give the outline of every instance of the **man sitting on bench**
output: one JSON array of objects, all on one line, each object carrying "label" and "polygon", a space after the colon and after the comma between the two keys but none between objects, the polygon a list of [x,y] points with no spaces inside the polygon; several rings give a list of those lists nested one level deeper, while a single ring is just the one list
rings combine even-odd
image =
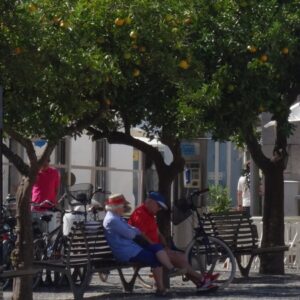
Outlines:
[{"label": "man sitting on bench", "polygon": [[183,268],[187,270],[186,277],[194,283],[199,291],[210,290],[215,290],[217,287],[212,283],[219,277],[219,273],[211,274],[204,274],[204,276],[197,272],[193,270],[192,266],[189,263],[184,253],[173,247],[169,247],[166,241],[163,236],[159,231],[156,221],[155,215],[162,209],[168,209],[168,208],[165,202],[165,198],[158,192],[152,190],[147,196],[143,204],[136,208],[133,213],[132,213],[128,222],[131,225],[136,227],[153,243],[162,243],[167,254],[170,260],[175,266],[179,268]]},{"label": "man sitting on bench", "polygon": [[163,278],[162,265],[169,270],[169,276],[181,275],[186,273],[186,269],[181,269],[175,268],[173,264],[171,263],[167,254],[164,250],[162,244],[152,243],[144,236],[143,236],[139,229],[127,224],[126,220],[122,216],[128,207],[128,203],[122,194],[117,194],[109,197],[105,207],[107,212],[103,221],[103,225],[105,230],[105,234],[108,244],[109,244],[116,259],[122,262],[131,262],[138,263],[142,265],[149,265],[152,269],[157,288],[156,295],[159,296],[166,296],[166,291],[163,282]]}]

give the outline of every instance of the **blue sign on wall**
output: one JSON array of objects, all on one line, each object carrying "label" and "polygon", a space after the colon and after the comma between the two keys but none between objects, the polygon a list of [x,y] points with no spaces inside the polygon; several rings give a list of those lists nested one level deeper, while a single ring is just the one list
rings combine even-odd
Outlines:
[{"label": "blue sign on wall", "polygon": [[196,147],[194,143],[181,143],[181,151],[183,156],[194,156],[199,155],[196,150]]}]

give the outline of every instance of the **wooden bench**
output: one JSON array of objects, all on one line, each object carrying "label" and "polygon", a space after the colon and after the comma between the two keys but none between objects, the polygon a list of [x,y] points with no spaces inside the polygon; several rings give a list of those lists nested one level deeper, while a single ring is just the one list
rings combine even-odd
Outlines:
[{"label": "wooden bench", "polygon": [[11,279],[17,277],[21,277],[31,275],[37,274],[35,273],[39,272],[35,269],[21,269],[19,270],[4,270],[0,272],[0,278],[3,279]]},{"label": "wooden bench", "polygon": [[[203,224],[206,232],[217,236],[227,243],[234,255],[236,259],[241,275],[245,277],[248,277],[254,257],[264,254],[287,251],[289,247],[288,246],[260,247],[259,245],[257,228],[253,221],[248,213],[233,211],[234,212],[218,213],[211,213],[207,214]],[[243,258],[244,256],[249,256],[245,264]]]},{"label": "wooden bench", "polygon": [[[84,293],[88,287],[93,273],[102,273],[107,271],[116,270],[118,271],[124,291],[132,293],[139,269],[145,266],[142,266],[135,264],[125,263],[121,263],[115,260],[111,250],[106,240],[103,227],[101,222],[89,222],[85,224],[81,223],[75,224],[71,232],[66,238],[63,254],[61,258],[56,260],[40,261],[35,261],[34,265],[39,268],[55,271],[66,275],[75,300],[83,299]],[[126,280],[122,270],[125,268],[134,268],[133,274],[129,280]]]}]

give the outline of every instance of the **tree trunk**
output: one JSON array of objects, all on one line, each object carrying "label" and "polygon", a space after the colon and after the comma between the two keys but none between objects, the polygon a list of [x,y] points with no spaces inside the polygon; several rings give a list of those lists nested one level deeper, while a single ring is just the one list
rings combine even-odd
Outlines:
[{"label": "tree trunk", "polygon": [[[160,210],[157,216],[157,221],[159,229],[159,230],[162,234],[166,240],[169,245],[171,241],[171,205],[170,196],[172,179],[170,177],[172,176],[165,176],[158,174],[159,176],[159,192],[165,197],[167,204],[169,208],[168,210]],[[166,270],[165,270],[163,274],[163,279],[164,285],[166,288],[170,288],[170,279]]]},{"label": "tree trunk", "polygon": [[159,189],[160,193],[164,196],[167,202],[167,206],[170,208],[167,210],[162,210],[158,213],[157,220],[159,228],[160,231],[167,241],[168,242],[170,241],[171,233],[171,203],[170,199],[171,185],[172,181],[170,181],[170,179],[163,178],[159,175]]},{"label": "tree trunk", "polygon": [[[33,255],[32,230],[32,224],[30,208],[31,191],[32,189],[33,181],[27,177],[23,177],[22,181],[19,187],[16,195],[17,207],[16,216],[17,220],[17,224],[16,228],[17,236],[16,247],[13,253],[13,261],[16,269],[28,269],[32,268]],[[32,276],[26,276],[14,279],[13,288],[13,300],[32,300]]]},{"label": "tree trunk", "polygon": [[[284,184],[283,169],[275,165],[265,172],[265,197],[263,209],[263,232],[262,247],[280,246],[284,245]],[[265,274],[284,274],[284,252],[281,253],[265,254],[261,256],[260,273]]]}]

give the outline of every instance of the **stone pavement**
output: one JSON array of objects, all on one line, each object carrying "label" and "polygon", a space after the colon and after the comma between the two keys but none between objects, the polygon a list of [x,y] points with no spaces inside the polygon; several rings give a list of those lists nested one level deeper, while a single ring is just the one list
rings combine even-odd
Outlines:
[{"label": "stone pavement", "polygon": [[[191,283],[182,281],[181,277],[171,278],[171,287],[169,297],[167,298],[176,300],[189,299],[231,300],[244,299],[251,299],[256,298],[260,300],[270,299],[275,300],[283,299],[292,300],[300,300],[300,271],[294,271],[282,276],[267,276],[252,272],[249,278],[243,278],[239,277],[235,279],[233,283],[226,289],[211,293],[197,293],[194,287]],[[97,275],[94,276],[89,288],[85,294],[84,299],[89,300],[94,300],[119,299],[130,300],[167,299],[155,297],[152,290],[147,289],[137,282],[134,293],[130,294],[122,292],[121,285],[117,273],[112,273],[109,277],[108,281],[104,283],[100,281]],[[40,287],[34,294],[34,300],[68,300],[73,299],[72,294],[67,287],[61,288],[52,288]],[[11,299],[11,292],[4,292],[4,300]]]}]

